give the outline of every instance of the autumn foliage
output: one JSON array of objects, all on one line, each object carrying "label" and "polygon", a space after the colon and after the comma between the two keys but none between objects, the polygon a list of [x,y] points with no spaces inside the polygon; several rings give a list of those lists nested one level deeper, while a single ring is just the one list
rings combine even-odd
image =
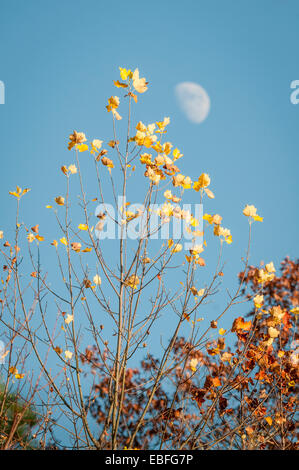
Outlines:
[{"label": "autumn foliage", "polygon": [[[39,222],[35,213],[25,223],[21,212],[23,201],[35,193],[17,186],[9,195],[16,203],[16,218],[11,223],[15,231],[0,230],[2,267],[0,302],[0,355],[1,365],[0,423],[7,422],[12,396],[18,401],[18,415],[11,417],[14,427],[0,426],[0,447],[5,449],[37,447],[41,449],[187,449],[295,449],[298,439],[296,428],[298,369],[298,343],[296,319],[299,311],[298,262],[285,258],[278,274],[272,261],[255,268],[249,264],[251,237],[255,224],[264,221],[253,204],[240,209],[240,223],[248,225],[247,249],[235,291],[227,295],[224,287],[219,311],[213,318],[205,317],[206,307],[225,285],[226,276],[223,272],[223,251],[231,249],[233,236],[217,212],[195,210],[214,204],[216,199],[210,176],[200,168],[194,177],[184,174],[183,153],[168,140],[169,117],[147,124],[135,118],[140,100],[149,87],[149,82],[135,70],[120,68],[120,77],[112,83],[122,97],[111,95],[102,111],[112,122],[110,135],[88,139],[83,131],[71,131],[65,147],[65,161],[59,165],[59,181],[44,210],[48,212],[49,227]],[[18,416],[28,416],[33,409],[35,414],[30,426],[18,433]],[[206,255],[211,250],[218,253],[216,267],[209,266]],[[186,193],[194,202],[194,211],[183,203]]]},{"label": "autumn foliage", "polygon": [[[161,438],[172,449],[184,447],[191,449],[296,449],[298,444],[297,413],[298,355],[298,336],[296,320],[299,290],[299,263],[286,258],[281,264],[281,273],[263,285],[263,308],[254,308],[253,297],[262,290],[259,281],[259,268],[250,266],[245,277],[243,271],[239,275],[240,281],[245,283],[241,294],[248,299],[253,307],[250,311],[234,320],[230,331],[234,334],[234,341],[227,332],[216,341],[206,343],[196,350],[183,338],[178,338],[172,350],[174,363],[178,365],[170,372],[168,384],[158,389],[152,401],[148,416],[136,441],[138,448],[151,449],[161,445]],[[128,369],[125,376],[126,398],[123,407],[123,420],[119,428],[123,447],[128,443],[131,430],[135,425],[148,393],[150,380],[160,362],[149,354],[140,364],[140,368]],[[95,387],[98,394],[91,411],[100,428],[105,424],[108,395],[108,381],[99,371],[101,364],[97,362],[95,348],[82,356],[82,362],[92,368],[99,379]],[[275,328],[279,333],[272,342],[269,328]],[[215,321],[211,328],[218,328]]]}]

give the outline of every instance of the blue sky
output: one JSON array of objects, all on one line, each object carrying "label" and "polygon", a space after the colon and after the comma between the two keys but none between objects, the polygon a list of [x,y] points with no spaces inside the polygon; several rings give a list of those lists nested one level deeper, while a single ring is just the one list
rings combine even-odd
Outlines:
[{"label": "blue sky", "polygon": [[[152,2],[145,6],[138,2],[66,1],[39,2],[34,0],[23,2],[13,0],[3,6],[0,21],[0,47],[1,55],[0,78],[6,86],[6,104],[0,106],[1,170],[1,224],[13,228],[14,200],[6,195],[16,184],[33,189],[24,204],[24,220],[29,224],[40,223],[41,231],[47,232],[53,223],[44,207],[63,189],[63,175],[58,174],[61,164],[73,162],[66,148],[67,137],[73,129],[82,130],[91,138],[111,139],[111,122],[105,110],[106,98],[116,92],[111,80],[118,78],[118,66],[138,67],[150,83],[149,91],[142,96],[134,118],[148,123],[170,115],[169,139],[184,153],[183,169],[185,174],[198,175],[204,171],[210,174],[216,198],[205,207],[206,211],[218,212],[224,217],[224,225],[231,228],[234,240],[227,257],[232,278],[239,268],[246,244],[247,224],[242,215],[242,209],[246,203],[255,204],[264,219],[264,224],[255,224],[252,251],[252,262],[273,260],[277,264],[286,255],[297,256],[298,159],[297,142],[299,107],[290,103],[290,82],[299,78],[297,54],[299,32],[297,26],[299,6],[297,1],[187,1],[183,3],[176,1]],[[183,81],[194,81],[206,88],[211,100],[210,115],[201,125],[192,124],[181,112],[175,99],[174,86]]]},{"label": "blue sky", "polygon": [[[66,148],[68,136],[74,129],[85,132],[88,138],[112,139],[111,121],[105,109],[107,98],[117,92],[111,80],[118,79],[118,66],[137,68],[150,82],[148,92],[141,96],[133,119],[149,123],[170,115],[169,138],[185,155],[181,165],[184,174],[198,177],[203,171],[211,176],[211,188],[217,197],[206,205],[205,212],[217,212],[223,216],[225,226],[231,228],[234,243],[226,249],[224,258],[227,262],[225,276],[226,286],[235,285],[247,241],[248,224],[241,212],[246,203],[254,204],[265,222],[254,226],[251,263],[273,260],[277,266],[285,255],[298,256],[298,139],[299,107],[290,103],[290,82],[299,78],[298,59],[299,32],[298,28],[299,6],[298,1],[266,0],[154,1],[146,3],[138,1],[110,2],[95,0],[54,0],[50,2],[10,0],[1,6],[0,29],[0,78],[5,84],[5,105],[0,106],[1,169],[0,181],[1,213],[1,229],[13,230],[15,201],[7,193],[17,185],[33,188],[24,200],[23,219],[29,226],[39,223],[42,234],[54,233],[54,220],[44,206],[63,191],[63,177],[59,169],[61,165],[73,163],[73,158]],[[187,120],[175,101],[174,86],[185,81],[195,82],[203,86],[210,96],[211,108],[208,118],[198,126]],[[92,167],[86,164],[86,179],[93,176]]]},{"label": "blue sky", "polygon": [[[138,67],[150,82],[150,88],[140,101],[137,117],[149,122],[169,115],[172,119],[169,137],[185,154],[184,167],[186,174],[209,172],[216,195],[213,207],[224,216],[224,221],[232,230],[236,244],[242,246],[245,227],[240,212],[245,203],[254,203],[265,218],[264,224],[256,228],[254,252],[255,260],[273,258],[277,261],[287,254],[295,257],[297,245],[296,217],[298,198],[296,187],[298,170],[297,137],[299,107],[290,103],[290,81],[298,79],[297,48],[299,35],[296,21],[299,11],[298,1],[220,1],[152,2],[146,6],[134,1],[109,3],[100,1],[53,1],[49,3],[34,1],[21,2],[14,0],[2,7],[0,36],[1,65],[0,78],[6,85],[6,104],[0,107],[2,160],[1,185],[1,219],[8,220],[15,202],[7,199],[7,191],[17,184],[31,187],[34,195],[25,209],[37,214],[38,218],[47,217],[40,209],[54,192],[57,184],[57,167],[71,157],[65,149],[66,137],[74,128],[85,131],[88,136],[101,138],[112,132],[104,107],[108,94],[116,93],[111,80],[117,78],[119,65]],[[182,81],[194,81],[206,88],[211,100],[211,111],[206,121],[199,125],[191,124],[178,108],[173,91],[175,85]]]}]

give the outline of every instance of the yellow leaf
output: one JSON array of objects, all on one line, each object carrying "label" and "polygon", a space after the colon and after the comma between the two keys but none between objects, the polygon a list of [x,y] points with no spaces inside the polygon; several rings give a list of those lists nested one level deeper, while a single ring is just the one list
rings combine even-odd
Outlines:
[{"label": "yellow leaf", "polygon": [[112,109],[112,112],[116,120],[121,120],[122,118],[122,116],[114,109]]},{"label": "yellow leaf", "polygon": [[86,144],[78,144],[77,147],[79,151],[79,152],[83,152],[88,150],[88,145]]},{"label": "yellow leaf", "polygon": [[70,141],[68,145],[68,149],[71,150],[75,145],[80,144],[87,141],[85,134],[83,132],[79,132],[75,131],[69,137]]},{"label": "yellow leaf", "polygon": [[270,326],[268,329],[268,333],[271,339],[272,338],[277,338],[279,336],[280,332],[279,330],[275,328]]},{"label": "yellow leaf", "polygon": [[219,329],[219,334],[222,335],[224,335],[225,334],[227,330],[222,328]]},{"label": "yellow leaf", "polygon": [[204,173],[202,173],[199,177],[197,182],[194,183],[193,189],[197,191],[199,191],[199,189],[207,188],[210,184],[210,178],[208,174]]},{"label": "yellow leaf", "polygon": [[274,266],[273,262],[269,262],[271,263],[267,263],[265,266],[267,272],[270,273],[275,273],[276,271],[276,270]]},{"label": "yellow leaf", "polygon": [[23,195],[30,191],[30,188],[25,188],[22,193],[22,195]]},{"label": "yellow leaf", "polygon": [[265,417],[265,421],[270,425],[268,426],[271,426],[273,422],[272,418],[269,416],[267,417]]},{"label": "yellow leaf", "polygon": [[65,352],[65,358],[67,359],[71,359],[73,355],[73,353],[71,351],[67,350]]},{"label": "yellow leaf", "polygon": [[173,244],[174,243],[172,239],[169,239],[168,242],[168,247],[170,248]]},{"label": "yellow leaf", "polygon": [[290,312],[296,315],[298,315],[299,313],[299,307],[296,307],[292,309],[291,308]]},{"label": "yellow leaf", "polygon": [[109,112],[113,109],[117,109],[119,105],[120,102],[119,97],[115,96],[111,96],[108,100],[108,106],[106,106],[108,112]]},{"label": "yellow leaf", "polygon": [[139,76],[139,72],[138,68],[134,70],[133,77],[133,85],[136,91],[140,93],[144,93],[147,89],[147,85],[148,83],[145,78],[140,78]]},{"label": "yellow leaf", "polygon": [[73,323],[74,317],[75,316],[68,314],[67,315],[65,319],[65,323],[68,324],[70,324],[72,321]]},{"label": "yellow leaf", "polygon": [[225,240],[227,244],[231,244],[232,242],[232,237],[230,234],[229,236],[225,238]]},{"label": "yellow leaf", "polygon": [[244,215],[248,217],[255,217],[257,214],[257,210],[255,206],[253,205],[249,205],[247,204],[244,209],[243,212]]},{"label": "yellow leaf", "polygon": [[180,153],[179,149],[175,148],[173,151],[173,160],[175,161],[183,156],[184,155]]},{"label": "yellow leaf", "polygon": [[34,241],[35,237],[32,233],[29,233],[27,236],[27,241],[28,239],[29,243],[32,243]]},{"label": "yellow leaf", "polygon": [[79,230],[88,230],[88,226],[85,224],[79,224],[78,227]]},{"label": "yellow leaf", "polygon": [[221,360],[225,362],[225,361],[230,362],[231,358],[232,358],[232,354],[227,352],[224,352],[221,357]]},{"label": "yellow leaf", "polygon": [[91,143],[92,149],[91,153],[93,154],[95,152],[100,150],[102,146],[103,141],[99,139],[94,139]]},{"label": "yellow leaf", "polygon": [[90,247],[86,248],[83,250],[81,251],[84,252],[91,252],[92,250],[92,248],[88,248]]},{"label": "yellow leaf", "polygon": [[172,251],[172,253],[177,253],[181,251],[182,251],[183,247],[182,244],[178,243],[176,243],[173,248]]},{"label": "yellow leaf", "polygon": [[262,295],[256,295],[253,299],[254,304],[257,309],[260,309],[262,306],[264,302],[264,296]]},{"label": "yellow leaf", "polygon": [[126,280],[125,284],[130,287],[134,289],[137,289],[138,285],[140,281],[138,276],[134,274],[133,274]]},{"label": "yellow leaf", "polygon": [[73,164],[71,164],[70,166],[69,164],[68,171],[70,171],[71,174],[73,174],[77,173],[77,167]]},{"label": "yellow leaf", "polygon": [[120,76],[122,79],[123,80],[127,80],[128,76],[130,78],[132,78],[132,73],[130,69],[128,70],[124,68],[119,67],[120,72]]},{"label": "yellow leaf", "polygon": [[211,225],[213,222],[213,216],[209,214],[204,214],[203,216],[203,220],[204,220],[210,223]]},{"label": "yellow leaf", "polygon": [[97,273],[93,278],[93,282],[97,285],[101,285],[101,278]]},{"label": "yellow leaf", "polygon": [[209,198],[214,199],[215,197],[214,193],[210,190],[210,189],[206,188],[204,190],[207,195]]},{"label": "yellow leaf", "polygon": [[65,237],[62,237],[60,240],[60,242],[66,246],[67,246],[67,241]]},{"label": "yellow leaf", "polygon": [[247,204],[244,209],[243,212],[244,215],[248,217],[253,217],[251,218],[255,221],[263,222],[263,217],[261,217],[257,214],[257,210],[255,206],[253,205],[249,205]]},{"label": "yellow leaf", "polygon": [[253,215],[253,219],[256,221],[263,222],[263,217],[262,217],[258,215],[254,216]]},{"label": "yellow leaf", "polygon": [[22,193],[22,189],[18,186],[16,186],[16,191],[9,191],[9,194],[14,196],[18,198],[19,198],[25,194],[29,191],[31,190],[28,188],[24,189]]}]

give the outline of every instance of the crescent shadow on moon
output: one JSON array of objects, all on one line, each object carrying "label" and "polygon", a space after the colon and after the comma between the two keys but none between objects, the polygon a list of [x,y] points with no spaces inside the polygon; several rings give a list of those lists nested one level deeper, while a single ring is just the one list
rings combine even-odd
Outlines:
[{"label": "crescent shadow on moon", "polygon": [[210,109],[210,100],[209,96],[205,90],[198,84],[193,82],[183,82],[175,85],[175,94],[178,101],[180,107],[186,116],[190,121],[198,124],[204,121],[207,117],[209,113]]}]

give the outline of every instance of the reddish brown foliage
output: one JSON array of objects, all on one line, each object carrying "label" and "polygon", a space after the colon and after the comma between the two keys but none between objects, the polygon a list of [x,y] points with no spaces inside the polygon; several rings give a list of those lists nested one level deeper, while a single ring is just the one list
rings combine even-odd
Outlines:
[{"label": "reddish brown foliage", "polygon": [[[299,277],[299,264],[287,258],[282,262],[281,274],[263,286],[264,303],[262,312],[254,308],[248,313],[253,319],[246,321],[240,316],[234,320],[231,331],[236,335],[235,347],[226,347],[223,337],[212,343],[206,343],[206,351],[195,347],[183,338],[178,338],[173,347],[173,359],[175,366],[170,368],[163,386],[157,389],[145,417],[142,429],[135,441],[138,448],[155,448],[163,442],[170,448],[186,448],[283,449],[296,449],[298,438],[296,431],[296,385],[298,381],[298,368],[295,349],[297,336],[295,315],[289,312],[299,301],[298,283]],[[120,426],[120,431],[123,447],[129,442],[130,434],[146,403],[151,390],[152,372],[158,369],[160,361],[149,355],[141,364],[141,369],[127,369],[125,383],[123,410]],[[106,411],[108,404],[108,379],[97,373],[101,367],[92,365],[93,371],[98,374],[97,392],[98,396],[92,407],[92,414],[102,429],[107,418]],[[245,284],[242,294],[252,301],[254,295],[262,291],[257,279],[258,268],[251,267],[246,275],[239,273]],[[269,328],[279,329],[279,334],[273,341],[269,341]],[[91,353],[87,351],[83,362],[91,361]],[[109,448],[109,433],[105,444]],[[96,363],[94,356],[92,364]]]}]

